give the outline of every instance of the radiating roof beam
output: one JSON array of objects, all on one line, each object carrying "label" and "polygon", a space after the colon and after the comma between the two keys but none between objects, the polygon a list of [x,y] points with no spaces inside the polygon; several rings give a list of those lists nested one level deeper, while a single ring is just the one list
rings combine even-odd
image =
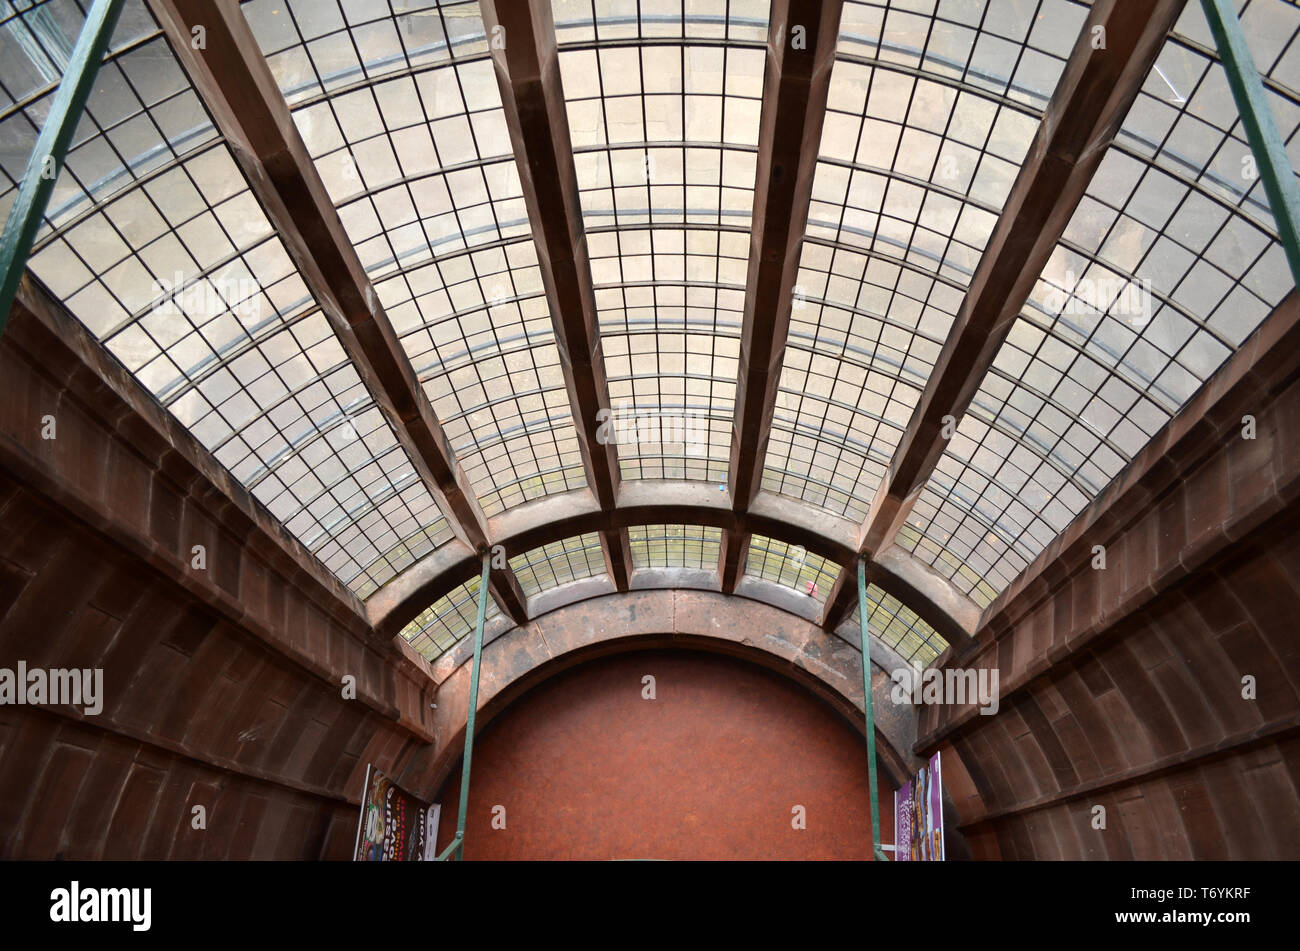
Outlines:
[{"label": "radiating roof beam", "polygon": [[869,556],[892,543],[944,451],[946,443],[975,394],[1069,222],[1097,168],[1140,90],[1186,0],[1098,0],[1092,7],[972,279],[968,293],[873,503],[860,537],[859,550]]},{"label": "radiating roof beam", "polygon": [[[235,0],[147,0],[174,50],[248,179],[251,187],[330,323],[341,344],[458,537],[477,551],[491,546],[484,516],[473,492],[423,391],[294,123],[293,118],[253,34]],[[493,569],[490,589],[501,608],[519,623],[527,622],[522,590],[508,567]]]},{"label": "radiating roof beam", "polygon": [[[774,0],[771,8],[754,195],[750,251],[728,479],[728,486],[734,512],[747,512],[760,486],[778,391],[803,237],[805,232],[843,4],[837,0]],[[745,565],[746,537],[730,530],[723,535],[718,570],[723,592],[732,592]]]},{"label": "radiating roof beam", "polygon": [[[617,452],[613,441],[598,438],[600,410],[611,408],[573,152],[551,8],[546,0],[483,0],[481,10],[496,70],[505,119],[518,169],[566,383],[578,444],[588,481],[604,513],[615,509],[620,479]],[[608,570],[619,591],[628,591],[630,563],[626,530],[607,530],[600,532]]]}]

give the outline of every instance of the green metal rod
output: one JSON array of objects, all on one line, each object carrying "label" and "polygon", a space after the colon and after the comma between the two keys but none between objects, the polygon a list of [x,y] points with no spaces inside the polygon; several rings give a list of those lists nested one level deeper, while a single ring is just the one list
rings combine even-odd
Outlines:
[{"label": "green metal rod", "polygon": [[1300,188],[1269,105],[1266,93],[1231,0],[1202,0],[1202,6],[1221,58],[1227,78],[1243,124],[1296,285],[1300,287]]},{"label": "green metal rod", "polygon": [[81,30],[26,168],[16,197],[0,239],[0,335],[4,331],[22,274],[73,135],[81,116],[125,0],[95,0]]},{"label": "green metal rod", "polygon": [[446,861],[454,850],[458,849],[463,841],[463,835],[459,830],[453,838],[453,840],[443,852],[438,855],[435,861]]},{"label": "green metal rod", "polygon": [[868,629],[868,612],[866,594],[865,559],[858,558],[857,574],[863,678],[869,777],[873,856],[878,862],[886,859],[880,847],[880,828],[875,745],[873,701],[871,682]]},{"label": "green metal rod", "polygon": [[463,861],[463,849],[465,832],[478,692],[480,677],[482,645],[488,592],[488,580],[490,565],[490,553],[485,551],[482,556],[482,566],[478,599],[474,646],[461,784],[456,835],[453,844],[458,859]]}]

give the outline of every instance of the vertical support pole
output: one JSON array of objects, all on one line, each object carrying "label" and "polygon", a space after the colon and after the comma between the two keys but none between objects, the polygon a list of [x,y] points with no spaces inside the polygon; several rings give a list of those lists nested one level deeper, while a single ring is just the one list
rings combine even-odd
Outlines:
[{"label": "vertical support pole", "polygon": [[1223,64],[1227,78],[1243,124],[1296,285],[1300,287],[1300,190],[1269,104],[1261,78],[1248,48],[1242,29],[1231,0],[1202,0],[1203,9]]},{"label": "vertical support pole", "polygon": [[25,169],[16,198],[0,237],[0,334],[4,331],[20,280],[55,183],[125,0],[95,0],[76,42],[63,77],[54,95],[50,110]]},{"label": "vertical support pole", "polygon": [[470,691],[469,697],[461,785],[455,839],[447,851],[454,849],[457,858],[463,861],[463,849],[465,832],[478,692],[480,677],[482,645],[485,620],[491,552],[485,550],[482,554],[482,565],[478,598]]},{"label": "vertical support pole", "polygon": [[873,700],[871,683],[868,628],[868,614],[866,594],[866,559],[860,556],[857,561],[857,574],[862,662],[869,777],[873,859],[881,861],[886,860],[880,846],[880,828],[874,726]]}]

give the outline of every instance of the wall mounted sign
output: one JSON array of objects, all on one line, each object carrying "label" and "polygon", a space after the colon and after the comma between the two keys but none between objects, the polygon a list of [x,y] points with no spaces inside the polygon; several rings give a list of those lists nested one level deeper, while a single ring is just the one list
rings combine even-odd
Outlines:
[{"label": "wall mounted sign", "polygon": [[427,803],[403,789],[372,765],[368,765],[354,856],[355,861],[431,861],[436,857],[435,846],[441,805]]},{"label": "wall mounted sign", "polygon": [[943,833],[942,800],[942,786],[940,766],[940,755],[937,751],[928,763],[911,780],[895,791],[895,861],[943,861],[945,856]]}]

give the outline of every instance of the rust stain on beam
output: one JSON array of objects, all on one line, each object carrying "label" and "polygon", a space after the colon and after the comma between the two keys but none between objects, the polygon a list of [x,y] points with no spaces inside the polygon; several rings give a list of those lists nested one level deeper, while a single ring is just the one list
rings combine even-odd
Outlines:
[{"label": "rust stain on beam", "polygon": [[602,544],[604,552],[607,572],[613,581],[618,592],[625,593],[630,589],[630,580],[633,569],[633,561],[630,549],[630,538],[626,527],[612,527],[601,532]]},{"label": "rust stain on beam", "polygon": [[[751,228],[751,241],[727,485],[735,512],[746,512],[758,492],[776,404],[801,247],[807,220],[842,9],[840,0],[774,0],[769,17],[769,32]],[[723,592],[734,592],[748,553],[748,539],[730,531],[723,537],[719,560],[719,574]]]},{"label": "rust stain on beam", "polygon": [[[973,398],[1138,93],[1186,0],[1098,0],[1092,7],[971,282],[965,300],[873,503],[858,546],[868,557],[893,541],[945,449],[943,417],[959,420]],[[1093,49],[1094,36],[1104,36],[1105,47]]]},{"label": "rust stain on beam", "polygon": [[[855,562],[842,566],[827,596],[820,624],[824,630],[833,631],[839,628],[852,614],[858,600],[856,585],[856,567]],[[869,586],[875,581],[874,563],[868,562],[866,569],[866,579]]]},{"label": "rust stain on beam", "polygon": [[[506,123],[515,156],[563,371],[578,444],[588,482],[603,512],[614,510],[621,480],[615,443],[598,439],[598,411],[611,408],[573,152],[550,3],[539,0],[484,0],[480,7],[488,36],[501,26],[505,43],[492,51]],[[610,574],[621,591],[627,591],[629,541],[625,531],[601,531],[602,546]]]},{"label": "rust stain on beam", "polygon": [[[232,150],[251,187],[370,393],[457,535],[477,551],[491,545],[482,511],[351,243],[265,59],[237,3],[230,0],[147,0],[178,58]],[[527,620],[518,584],[508,569],[492,573],[492,591],[501,607],[520,623]],[[195,27],[204,28],[205,48],[196,50],[190,40]]]},{"label": "rust stain on beam", "polygon": [[720,588],[726,594],[734,593],[747,563],[751,535],[747,528],[747,520],[738,516],[733,522],[733,527],[724,529],[720,540],[717,570]]}]

